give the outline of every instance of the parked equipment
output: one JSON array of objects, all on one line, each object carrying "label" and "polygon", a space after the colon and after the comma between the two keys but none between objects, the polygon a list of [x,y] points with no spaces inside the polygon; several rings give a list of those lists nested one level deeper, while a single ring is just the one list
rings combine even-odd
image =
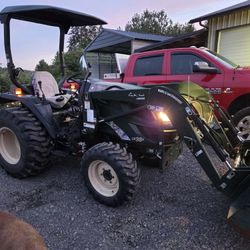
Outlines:
[{"label": "parked equipment", "polygon": [[[248,213],[250,168],[249,141],[242,139],[226,114],[205,90],[195,84],[189,83],[173,83],[166,86],[152,86],[142,87],[129,84],[83,80],[78,82],[80,87],[78,91],[74,92],[60,90],[56,84],[51,74],[47,72],[35,72],[30,86],[20,84],[17,79],[19,69],[14,66],[11,55],[9,22],[11,18],[36,22],[60,27],[60,49],[61,69],[63,73],[62,47],[64,35],[68,30],[70,26],[100,24],[105,23],[99,19],[83,14],[49,6],[19,6],[5,8],[0,14],[0,20],[4,24],[5,48],[9,72],[12,83],[21,88],[25,94],[20,97],[10,93],[0,93],[0,102],[2,106],[0,112],[0,164],[8,173],[15,177],[21,178],[37,174],[47,166],[49,157],[52,151],[58,149],[75,154],[82,153],[81,172],[85,180],[85,184],[97,200],[107,205],[116,206],[131,199],[137,188],[140,180],[140,171],[136,162],[144,158],[154,159],[160,169],[164,169],[177,158],[181,151],[184,141],[217,189],[233,199],[228,216],[229,221],[239,230],[249,237],[250,219]],[[211,148],[225,166],[226,170],[224,174],[220,174],[215,164],[209,155],[207,147]]]}]

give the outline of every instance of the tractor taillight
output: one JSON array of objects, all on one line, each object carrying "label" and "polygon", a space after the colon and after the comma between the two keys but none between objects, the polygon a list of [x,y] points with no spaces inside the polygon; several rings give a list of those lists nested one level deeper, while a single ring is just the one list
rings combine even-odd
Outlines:
[{"label": "tractor taillight", "polygon": [[71,83],[70,86],[70,90],[72,91],[76,91],[77,89],[76,83]]},{"label": "tractor taillight", "polygon": [[20,88],[16,88],[15,93],[18,97],[21,97],[23,94],[22,89]]}]

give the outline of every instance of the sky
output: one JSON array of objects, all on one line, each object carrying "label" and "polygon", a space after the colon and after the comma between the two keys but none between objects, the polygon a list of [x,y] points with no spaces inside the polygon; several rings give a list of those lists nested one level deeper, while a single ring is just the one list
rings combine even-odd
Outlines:
[{"label": "sky", "polygon": [[[109,23],[103,27],[114,29],[121,27],[123,30],[128,21],[137,13],[142,14],[144,10],[155,11],[163,10],[167,13],[169,18],[178,23],[186,23],[190,20],[197,17],[243,2],[243,0],[211,0],[207,1],[195,0],[127,0],[120,1],[114,0],[55,0],[42,0],[38,1],[34,0],[0,0],[0,10],[7,6],[20,5],[51,5],[78,11],[95,16]],[[36,64],[43,59],[50,64],[58,49],[58,45],[59,33],[57,28],[20,21],[11,21],[11,42],[13,59],[16,67],[21,67],[25,69],[34,70]],[[3,33],[3,27],[1,24],[0,29],[0,67],[6,67],[6,61],[4,52]]]}]

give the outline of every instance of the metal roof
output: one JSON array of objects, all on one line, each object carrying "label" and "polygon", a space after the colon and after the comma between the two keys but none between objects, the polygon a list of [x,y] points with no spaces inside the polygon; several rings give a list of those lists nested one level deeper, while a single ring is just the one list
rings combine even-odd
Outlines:
[{"label": "metal roof", "polygon": [[243,2],[226,8],[210,13],[196,18],[189,21],[189,23],[193,23],[209,19],[216,16],[229,13],[230,12],[242,9],[248,7],[250,7],[250,0]]},{"label": "metal roof", "polygon": [[[109,29],[105,28],[106,31],[116,33],[114,34],[122,35],[122,36],[134,39],[144,40],[151,41],[161,41],[166,40],[167,36],[151,34],[135,32],[127,31],[117,30]],[[168,37],[168,38],[172,38],[170,37]]]},{"label": "metal roof", "polygon": [[67,31],[72,26],[76,26],[97,25],[106,24],[106,22],[96,17],[90,15],[75,11],[69,10],[62,8],[45,5],[20,5],[18,6],[9,6],[4,8],[0,13],[0,21],[3,22],[6,20],[6,17],[27,21],[48,25],[62,27]]},{"label": "metal roof", "polygon": [[170,39],[147,46],[135,50],[135,52],[142,52],[154,50],[164,49],[169,48],[184,47],[191,46],[195,46],[200,47],[205,45],[206,44],[207,36],[208,33],[206,29],[203,29],[189,33],[184,34],[177,37],[174,37]]},{"label": "metal roof", "polygon": [[147,34],[135,32],[130,32],[118,30],[108,29],[103,29],[101,33],[85,48],[85,52],[94,52],[113,53],[117,53],[130,54],[131,52],[131,41],[136,40],[141,40],[146,41],[157,42],[172,38],[172,37],[163,36],[159,35]]}]

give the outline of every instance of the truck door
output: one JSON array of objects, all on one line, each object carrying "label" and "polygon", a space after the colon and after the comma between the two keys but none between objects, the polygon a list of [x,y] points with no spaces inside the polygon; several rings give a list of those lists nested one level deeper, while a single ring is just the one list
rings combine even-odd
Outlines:
[{"label": "truck door", "polygon": [[130,66],[127,73],[125,76],[124,82],[129,83],[134,83],[139,85],[150,84],[158,84],[166,82],[166,60],[164,60],[164,53],[153,53],[155,52],[151,53],[153,54],[140,56],[135,59]]},{"label": "truck door", "polygon": [[[211,63],[209,60],[191,52],[173,52],[169,54],[170,67],[168,68],[167,81],[170,82],[184,82],[182,81],[192,82],[198,84],[209,91],[213,95],[215,99],[219,101],[221,100],[221,96],[223,89],[224,77],[224,73],[222,69],[218,69],[218,67]],[[219,73],[209,73],[193,72],[193,66],[196,62],[206,62],[211,67],[217,67]]]}]

